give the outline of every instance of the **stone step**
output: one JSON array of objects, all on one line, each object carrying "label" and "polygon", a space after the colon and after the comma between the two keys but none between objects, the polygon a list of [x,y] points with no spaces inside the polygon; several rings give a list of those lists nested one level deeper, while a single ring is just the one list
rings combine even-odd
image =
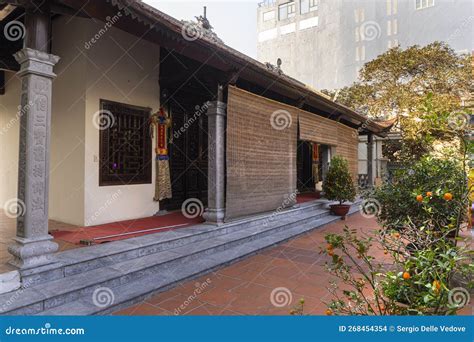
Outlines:
[{"label": "stone step", "polygon": [[[183,262],[172,267],[148,274],[140,278],[135,278],[131,281],[117,286],[103,287],[98,290],[108,294],[109,301],[107,305],[94,300],[93,292],[76,300],[42,311],[38,315],[87,315],[108,314],[139,302],[154,294],[164,291],[175,286],[184,281],[188,281],[240,260],[264,249],[280,243],[339,219],[334,216],[327,216],[267,236],[240,244],[233,247],[194,259],[190,262]],[[358,211],[353,208],[351,212]]]},{"label": "stone step", "polygon": [[[150,235],[93,247],[103,247],[99,260],[93,260],[97,255],[88,255],[85,251],[91,247],[77,249],[79,260],[82,255],[86,261],[84,269],[62,268],[66,273],[61,278],[31,285],[27,287],[7,294],[0,295],[0,303],[7,303],[0,308],[0,314],[35,314],[61,312],[67,308],[72,310],[70,314],[80,314],[85,311],[84,300],[91,298],[94,291],[100,287],[113,288],[128,287],[132,283],[139,281],[145,283],[142,287],[149,292],[162,291],[176,283],[225,265],[230,262],[238,260],[247,255],[325,224],[339,219],[339,217],[329,215],[329,211],[308,206],[308,211],[298,211],[298,215],[280,216],[274,220],[268,218],[258,226],[234,225],[217,227],[203,225],[185,229],[187,233],[176,234],[178,242],[168,245],[169,237],[151,241],[146,240]],[[122,302],[128,302],[128,295],[132,299],[143,295],[132,296],[131,290],[124,292]],[[204,239],[190,239],[190,234],[207,237]],[[127,243],[135,246],[131,255]],[[79,267],[80,263],[74,263],[68,267]],[[160,278],[154,282],[149,281],[154,277]],[[216,230],[223,230],[216,234],[212,234]],[[186,243],[178,241],[186,238]],[[358,209],[353,206],[352,212]],[[154,289],[149,289],[149,285]]]},{"label": "stone step", "polygon": [[57,263],[29,270],[20,271],[23,282],[31,286],[59,279],[120,262],[124,260],[128,260],[186,245],[242,229],[253,229],[265,225],[270,225],[275,222],[287,220],[294,217],[300,217],[305,214],[328,215],[328,211],[324,207],[330,202],[323,200],[319,200],[312,202],[304,203],[293,208],[278,212],[241,219],[219,226],[203,224],[176,230],[151,234],[125,240],[65,251],[57,254]]},{"label": "stone step", "polygon": [[[206,240],[196,241],[192,243],[175,247],[134,258],[118,260],[112,256],[108,265],[85,270],[80,273],[76,272],[65,277],[33,285],[25,289],[18,290],[26,300],[14,301],[5,308],[0,308],[0,313],[19,314],[23,313],[31,314],[63,304],[90,293],[99,286],[111,286],[128,282],[131,278],[136,278],[156,272],[163,272],[184,262],[194,263],[197,258],[202,257],[237,246],[246,242],[265,237],[296,226],[300,226],[325,216],[329,214],[327,210],[321,210],[302,214],[298,217],[282,217],[278,220],[259,227],[247,227],[239,231],[230,230],[228,234],[213,236]],[[0,303],[4,297],[7,301],[10,295],[15,295],[11,293],[0,296]],[[104,245],[106,248],[112,245]]]}]

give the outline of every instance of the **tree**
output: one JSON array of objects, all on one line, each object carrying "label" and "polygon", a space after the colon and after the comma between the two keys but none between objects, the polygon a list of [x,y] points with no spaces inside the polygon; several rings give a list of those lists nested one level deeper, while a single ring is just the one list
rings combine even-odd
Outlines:
[{"label": "tree", "polygon": [[323,183],[323,190],[325,193],[325,197],[330,200],[338,200],[340,205],[347,201],[354,201],[356,195],[356,191],[350,174],[347,160],[339,156],[334,156],[331,160],[325,181]]},{"label": "tree", "polygon": [[328,94],[337,94],[337,102],[341,103],[374,119],[382,119],[397,118],[396,127],[401,131],[401,142],[397,142],[398,146],[388,146],[387,150],[401,149],[395,156],[404,161],[418,160],[422,156],[432,151],[437,142],[446,142],[451,141],[453,126],[463,125],[462,121],[468,116],[463,113],[462,99],[468,98],[473,89],[471,57],[467,55],[458,55],[445,43],[435,42],[424,47],[415,45],[404,50],[399,47],[395,47],[364,65],[360,72],[359,80],[350,86],[343,88],[338,91],[323,91]]}]

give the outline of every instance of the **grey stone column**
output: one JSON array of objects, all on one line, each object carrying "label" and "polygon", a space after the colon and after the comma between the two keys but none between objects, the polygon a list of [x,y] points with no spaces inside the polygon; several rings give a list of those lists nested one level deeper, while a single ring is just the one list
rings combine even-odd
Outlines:
[{"label": "grey stone column", "polygon": [[367,185],[370,189],[374,185],[373,174],[373,134],[369,133],[368,135],[367,150],[367,179],[368,177]]},{"label": "grey stone column", "polygon": [[225,210],[225,141],[226,119],[226,104],[221,101],[209,102],[207,113],[208,119],[208,206],[203,215],[207,222],[215,224],[219,224],[224,222]]},{"label": "grey stone column", "polygon": [[53,72],[54,65],[59,61],[59,57],[33,49],[26,48],[16,53],[15,58],[22,67],[18,73],[22,83],[21,100],[20,137],[19,160],[18,189],[19,215],[17,219],[17,232],[13,244],[9,246],[9,251],[15,258],[9,263],[21,269],[29,268],[47,264],[53,262],[52,253],[57,251],[58,245],[52,241],[52,236],[48,234],[49,167],[51,115],[52,80],[56,76]]}]

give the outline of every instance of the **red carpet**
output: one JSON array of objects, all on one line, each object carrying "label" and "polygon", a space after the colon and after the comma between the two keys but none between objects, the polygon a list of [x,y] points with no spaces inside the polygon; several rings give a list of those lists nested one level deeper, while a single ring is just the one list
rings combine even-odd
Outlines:
[{"label": "red carpet", "polygon": [[298,194],[296,199],[297,201],[297,203],[303,203],[311,201],[313,201],[320,198],[320,194],[318,193],[305,193],[303,194]]},{"label": "red carpet", "polygon": [[[204,222],[204,220],[200,217],[189,219],[183,216],[180,211],[160,216],[155,216],[141,219],[129,220],[100,225],[89,227],[84,227],[73,230],[63,231],[59,230],[50,232],[56,239],[75,244],[79,244],[81,240],[87,240],[97,244],[112,241],[117,241],[143,235],[183,228]],[[154,230],[146,232],[140,232],[149,229],[160,228],[162,227],[169,227],[161,230]],[[129,233],[125,235],[108,237],[107,236],[115,235]],[[105,237],[107,238],[95,240],[92,239]],[[168,226],[177,226],[175,227]]]}]

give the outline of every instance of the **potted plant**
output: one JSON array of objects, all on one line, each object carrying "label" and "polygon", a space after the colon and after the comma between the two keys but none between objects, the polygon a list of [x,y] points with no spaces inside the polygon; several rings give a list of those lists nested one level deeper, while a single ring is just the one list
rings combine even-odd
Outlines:
[{"label": "potted plant", "polygon": [[327,199],[332,200],[336,200],[340,203],[338,204],[331,205],[331,211],[336,215],[340,216],[344,219],[350,208],[350,204],[345,204],[343,202],[354,201],[356,193],[353,181],[350,174],[347,161],[343,158],[339,156],[334,156],[331,160],[328,172],[327,173],[326,178],[323,183],[323,190]]}]

